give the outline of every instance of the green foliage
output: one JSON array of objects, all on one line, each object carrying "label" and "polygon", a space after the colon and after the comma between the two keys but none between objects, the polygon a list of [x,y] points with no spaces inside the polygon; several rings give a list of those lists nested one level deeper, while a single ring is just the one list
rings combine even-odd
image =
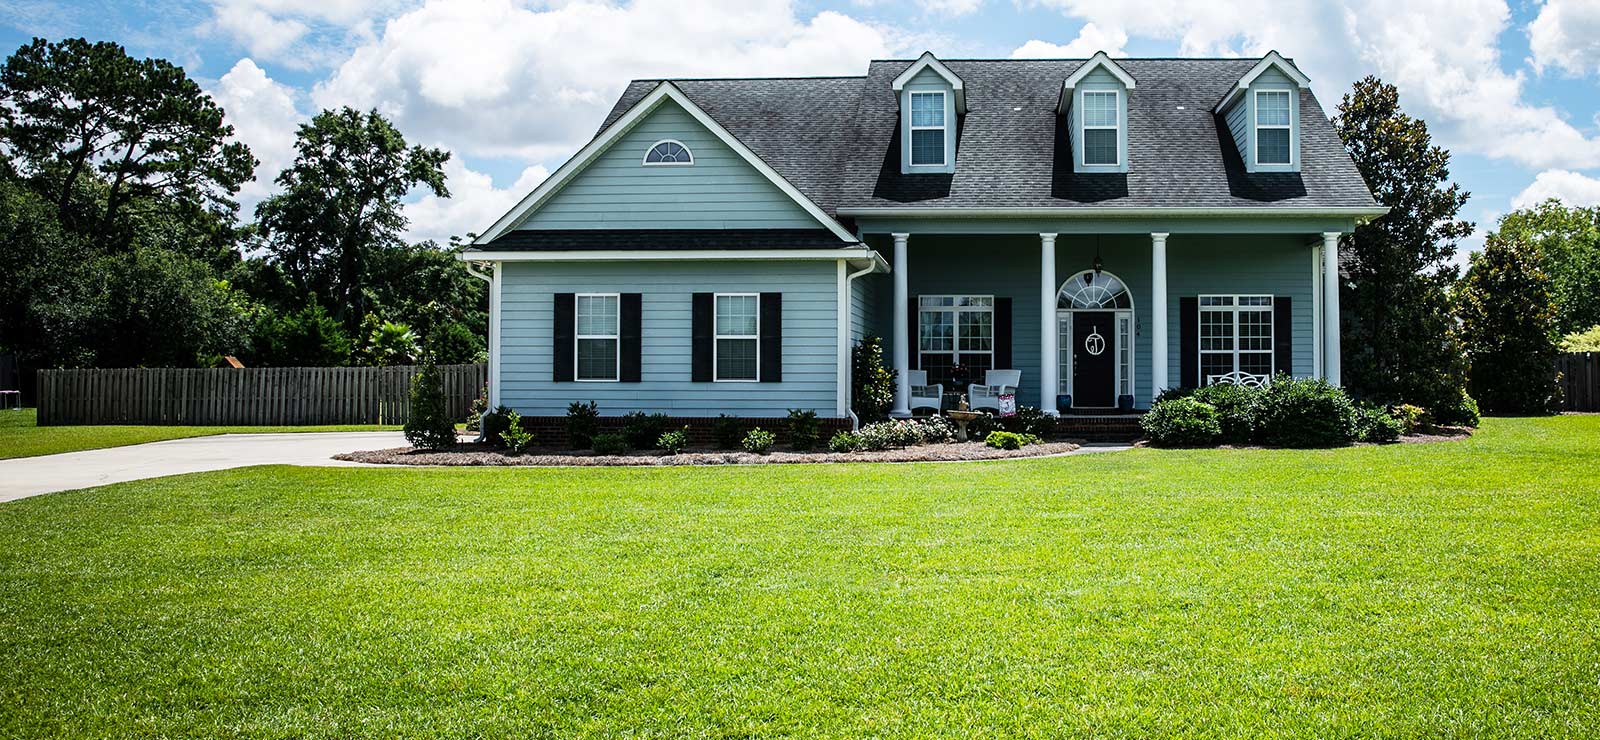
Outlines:
[{"label": "green foliage", "polygon": [[988,447],[1005,450],[1018,450],[1025,446],[1040,443],[1040,438],[1035,435],[1005,431],[995,431],[988,434],[985,438],[985,443]]},{"label": "green foliage", "polygon": [[861,438],[855,433],[848,431],[838,431],[829,439],[828,448],[830,452],[843,454],[858,451],[862,446]]},{"label": "green foliage", "polygon": [[654,449],[657,442],[667,430],[668,418],[665,414],[646,414],[642,412],[632,412],[625,415],[621,432],[631,448],[642,450]]},{"label": "green foliage", "polygon": [[508,441],[503,438],[505,433],[510,427],[510,415],[514,412],[508,407],[502,405],[482,416],[481,421],[482,433],[485,443],[498,447],[506,445]]},{"label": "green foliage", "polygon": [[417,335],[408,325],[397,322],[379,320],[375,314],[368,314],[362,325],[366,338],[360,352],[364,364],[372,366],[390,366],[414,364],[422,353]]},{"label": "green foliage", "polygon": [[1460,330],[1470,367],[1470,392],[1486,410],[1505,413],[1545,413],[1552,407],[1558,388],[1553,366],[1557,352],[1556,316],[1549,283],[1539,253],[1523,240],[1498,234],[1490,234],[1483,251],[1475,254],[1457,296]]},{"label": "green foliage", "polygon": [[738,449],[744,435],[743,424],[738,417],[731,416],[724,414],[719,414],[718,418],[713,423],[713,436],[719,449],[729,450]]},{"label": "green foliage", "polygon": [[1258,389],[1236,384],[1215,384],[1194,390],[1189,397],[1212,406],[1216,411],[1221,430],[1220,441],[1230,444],[1242,444],[1250,442],[1254,438],[1257,421],[1257,405],[1262,391]]},{"label": "green foliage", "polygon": [[1421,407],[1410,404],[1401,404],[1392,408],[1390,412],[1401,424],[1402,434],[1415,434],[1431,430],[1434,424],[1432,415],[1426,410]]},{"label": "green foliage", "polygon": [[954,423],[944,416],[930,416],[917,421],[921,428],[921,435],[923,443],[946,443],[955,440],[956,430]]},{"label": "green foliage", "polygon": [[1480,425],[1480,409],[1475,399],[1464,391],[1447,403],[1440,404],[1430,410],[1435,425],[1475,428]]},{"label": "green foliage", "polygon": [[599,430],[599,415],[597,404],[592,401],[586,403],[575,401],[569,404],[566,416],[566,429],[569,446],[574,449],[587,449],[595,444]]},{"label": "green foliage", "polygon": [[609,432],[593,436],[592,446],[595,453],[603,455],[619,455],[628,452],[631,448],[626,438],[623,434],[615,432]]},{"label": "green foliage", "polygon": [[776,435],[757,427],[748,432],[742,441],[742,446],[744,450],[751,453],[764,455],[770,451],[776,442]]},{"label": "green foliage", "polygon": [[1357,414],[1355,405],[1343,390],[1320,379],[1301,379],[1279,376],[1262,389],[1257,406],[1258,442],[1271,446],[1305,448],[1342,446],[1357,439]]},{"label": "green foliage", "polygon": [[887,419],[893,405],[897,373],[886,366],[881,337],[867,336],[855,344],[852,350],[852,409],[862,424],[869,424]]},{"label": "green foliage", "polygon": [[1040,408],[1022,405],[1018,405],[1015,415],[1000,418],[999,423],[1006,430],[1035,436],[1041,438],[1048,438],[1054,436],[1056,429],[1056,419],[1043,412]]},{"label": "green foliage", "polygon": [[456,439],[454,420],[446,407],[442,374],[435,364],[427,362],[413,379],[410,390],[410,416],[404,427],[405,437],[412,446],[421,449],[446,449],[454,446]]},{"label": "green foliage", "polygon": [[[1550,290],[1555,309],[1556,324],[1560,333],[1571,334],[1600,325],[1600,207],[1569,207],[1552,198],[1534,207],[1516,210],[1501,218],[1496,231],[1500,236],[1529,244],[1538,251],[1545,271],[1550,276]],[[1591,347],[1600,347],[1600,331],[1592,331]]]},{"label": "green foliage", "polygon": [[665,432],[656,440],[655,446],[665,451],[670,455],[678,455],[685,451],[689,445],[688,426],[679,429]]},{"label": "green foliage", "polygon": [[1405,424],[1402,420],[1385,408],[1361,403],[1356,410],[1356,438],[1364,442],[1382,444],[1398,441],[1405,430]]},{"label": "green foliage", "polygon": [[505,421],[499,436],[507,450],[513,454],[521,454],[533,445],[536,436],[524,424],[520,414],[513,410],[507,410],[503,417]]},{"label": "green foliage", "polygon": [[1143,432],[1153,443],[1166,446],[1208,446],[1216,443],[1222,434],[1222,430],[1216,409],[1212,406],[1189,397],[1179,397],[1155,402],[1140,421]]},{"label": "green foliage", "polygon": [[470,403],[468,416],[465,426],[466,431],[481,431],[483,417],[487,412],[487,383],[481,389],[479,395]]},{"label": "green foliage", "polygon": [[809,451],[817,446],[820,436],[820,426],[816,412],[810,410],[790,409],[788,413],[788,433],[791,446],[794,450]]},{"label": "green foliage", "polygon": [[1387,215],[1357,227],[1354,233],[1341,240],[1341,304],[1343,382],[1357,395],[1383,404],[1410,401],[1431,405],[1452,398],[1465,384],[1465,368],[1452,331],[1454,324],[1448,292],[1459,274],[1452,261],[1458,241],[1472,233],[1473,224],[1456,218],[1469,196],[1449,180],[1450,152],[1434,145],[1425,123],[1402,112],[1396,88],[1370,76],[1358,82],[1340,104],[1334,124],[1353,160],[1380,205],[1391,208]]},{"label": "green foliage", "polygon": [[1600,352],[1600,324],[1583,331],[1568,334],[1562,339],[1560,347],[1562,352]]},{"label": "green foliage", "polygon": [[352,344],[339,323],[326,312],[314,299],[296,314],[266,315],[256,329],[253,364],[259,366],[290,367],[320,367],[345,365],[351,358]]}]

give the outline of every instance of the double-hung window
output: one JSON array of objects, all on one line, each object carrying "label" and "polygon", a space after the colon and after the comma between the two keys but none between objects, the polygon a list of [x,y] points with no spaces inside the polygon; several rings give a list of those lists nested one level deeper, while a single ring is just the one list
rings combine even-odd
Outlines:
[{"label": "double-hung window", "polygon": [[714,354],[715,381],[757,381],[759,369],[759,293],[715,295],[715,328]]},{"label": "double-hung window", "polygon": [[937,92],[913,92],[909,94],[911,111],[910,122],[910,154],[912,166],[944,166],[946,162],[946,93]]},{"label": "double-hung window", "polygon": [[1120,164],[1118,143],[1120,126],[1119,103],[1119,91],[1083,91],[1082,96],[1082,123],[1083,165],[1114,166]]},{"label": "double-hung window", "polygon": [[1212,377],[1235,372],[1271,376],[1274,372],[1274,316],[1272,295],[1207,295],[1199,297],[1200,385],[1210,385]]},{"label": "double-hung window", "polygon": [[1282,90],[1262,90],[1255,93],[1256,124],[1256,163],[1267,165],[1288,165],[1292,163],[1291,148],[1291,92]]},{"label": "double-hung window", "polygon": [[575,379],[579,381],[618,381],[620,358],[620,296],[616,294],[576,294],[575,299],[576,330],[575,335]]},{"label": "double-hung window", "polygon": [[945,383],[950,380],[952,368],[958,364],[968,369],[971,378],[981,379],[984,371],[993,369],[994,337],[994,296],[919,296],[918,327],[918,353],[919,367],[928,372],[929,383]]}]

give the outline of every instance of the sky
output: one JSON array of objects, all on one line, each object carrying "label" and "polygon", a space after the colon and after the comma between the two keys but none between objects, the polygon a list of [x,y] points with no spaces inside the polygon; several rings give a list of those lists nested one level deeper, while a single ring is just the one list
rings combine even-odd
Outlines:
[{"label": "sky", "polygon": [[1404,109],[1428,122],[1436,142],[1453,152],[1452,178],[1473,194],[1462,215],[1480,228],[1462,249],[1476,248],[1501,214],[1552,196],[1586,206],[1600,199],[1600,0],[1043,0],[235,0],[7,0],[0,8],[0,47],[8,53],[34,36],[117,41],[136,57],[163,57],[181,65],[222,105],[237,134],[261,161],[256,178],[239,194],[245,217],[292,158],[295,128],[318,110],[346,105],[383,111],[412,142],[449,149],[448,201],[419,193],[407,199],[411,237],[440,239],[483,230],[591,137],[628,80],[636,78],[841,75],[863,74],[871,58],[913,58],[926,49],[943,58],[1085,57],[1100,49],[1116,56],[1260,56],[1272,48],[1297,61],[1329,115],[1353,81],[1370,73],[1398,86]]}]

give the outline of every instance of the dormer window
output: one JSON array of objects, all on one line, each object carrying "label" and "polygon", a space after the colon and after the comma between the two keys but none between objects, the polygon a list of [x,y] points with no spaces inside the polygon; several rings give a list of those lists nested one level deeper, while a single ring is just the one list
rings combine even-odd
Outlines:
[{"label": "dormer window", "polygon": [[945,162],[946,121],[944,92],[911,92],[910,96],[911,106],[911,166],[943,166]]},{"label": "dormer window", "polygon": [[691,151],[683,144],[675,140],[663,140],[653,145],[647,152],[643,161],[643,165],[693,165],[693,159]]},{"label": "dormer window", "polygon": [[1073,171],[1081,173],[1116,174],[1128,172],[1128,105],[1131,92],[1137,88],[1136,79],[1103,52],[1098,52],[1064,81],[1057,114],[1068,117],[1067,125],[1073,157]]},{"label": "dormer window", "polygon": [[1120,111],[1118,91],[1086,91],[1082,93],[1083,114],[1082,118],[1084,150],[1083,159],[1085,165],[1115,166],[1119,164],[1119,151]]},{"label": "dormer window", "polygon": [[1292,165],[1291,151],[1292,125],[1290,106],[1290,93],[1286,90],[1257,90],[1255,94],[1257,163],[1267,165]]}]

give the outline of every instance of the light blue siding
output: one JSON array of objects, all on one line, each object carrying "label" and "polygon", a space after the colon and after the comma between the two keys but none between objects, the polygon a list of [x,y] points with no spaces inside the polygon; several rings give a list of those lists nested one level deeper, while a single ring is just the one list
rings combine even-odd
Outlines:
[{"label": "light blue siding", "polygon": [[1230,107],[1227,112],[1226,121],[1235,144],[1239,152],[1242,162],[1250,162],[1249,145],[1249,129],[1247,117],[1250,107],[1245,101],[1244,97],[1239,102]]},{"label": "light blue siding", "polygon": [[[901,92],[901,160],[903,173],[953,173],[956,167],[957,147],[957,122],[953,88],[943,77],[931,69],[924,69],[907,82]],[[944,165],[912,166],[910,149],[911,143],[910,114],[911,108],[910,95],[914,92],[945,92],[945,161]]]},{"label": "light blue siding", "polygon": [[[629,228],[670,229],[822,228],[815,218],[673,101],[666,100],[518,226],[527,229],[606,229]],[[695,162],[690,166],[646,166],[641,163],[650,146],[663,139],[675,139],[690,148]]]},{"label": "light blue siding", "polygon": [[[596,400],[603,416],[639,411],[682,416],[714,416],[720,413],[759,417],[784,415],[789,408],[811,409],[828,418],[836,415],[837,262],[831,261],[745,261],[737,262],[684,262],[506,263],[503,272],[501,402],[527,415],[561,415],[572,401]],[[783,381],[779,383],[696,383],[691,381],[691,295],[696,292],[783,292]],[[553,296],[559,292],[636,292],[642,294],[642,383],[552,382]]]},{"label": "light blue siding", "polygon": [[[1076,172],[1091,173],[1124,173],[1128,171],[1128,115],[1129,93],[1118,79],[1101,66],[1084,77],[1073,90],[1071,103],[1068,110],[1069,122],[1069,136],[1072,143],[1074,167]],[[1084,163],[1084,150],[1082,131],[1082,96],[1085,91],[1118,91],[1118,165],[1088,165]]]}]

